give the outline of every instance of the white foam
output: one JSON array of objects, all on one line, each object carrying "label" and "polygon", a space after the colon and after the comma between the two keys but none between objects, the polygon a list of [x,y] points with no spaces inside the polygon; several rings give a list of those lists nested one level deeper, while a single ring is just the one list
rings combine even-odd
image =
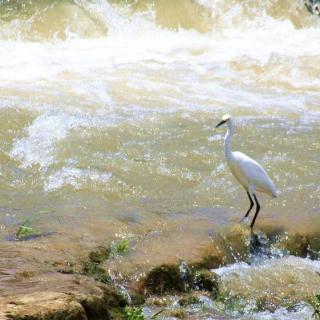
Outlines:
[{"label": "white foam", "polygon": [[55,163],[57,154],[57,144],[66,139],[72,130],[84,128],[98,128],[111,126],[122,119],[119,115],[107,110],[102,110],[92,114],[90,113],[69,110],[68,113],[61,108],[57,108],[43,113],[34,120],[25,130],[26,136],[15,141],[10,152],[11,157],[21,162],[21,166],[25,168],[30,167],[34,165],[38,165],[44,170],[54,163]]},{"label": "white foam", "polygon": [[285,308],[280,308],[271,313],[267,311],[254,314],[254,319],[259,320],[310,320],[312,317],[313,311],[311,307],[305,304],[300,304],[302,305],[297,306],[295,310],[290,311]]},{"label": "white foam", "polygon": [[105,184],[112,178],[112,173],[99,172],[95,170],[87,169],[81,169],[73,167],[63,167],[47,178],[44,185],[44,190],[48,192],[54,191],[68,185],[72,186],[75,190],[81,189],[82,185],[93,184]]},{"label": "white foam", "polygon": [[307,258],[303,258],[292,256],[286,256],[288,257],[277,258],[263,259],[263,258],[254,260],[254,263],[250,264],[243,262],[233,264],[213,270],[214,272],[223,277],[226,277],[231,274],[237,274],[240,276],[249,273],[253,270],[269,269],[275,266],[279,266],[288,268],[293,267],[297,269],[308,269],[315,272],[320,272],[320,261],[312,260]]}]

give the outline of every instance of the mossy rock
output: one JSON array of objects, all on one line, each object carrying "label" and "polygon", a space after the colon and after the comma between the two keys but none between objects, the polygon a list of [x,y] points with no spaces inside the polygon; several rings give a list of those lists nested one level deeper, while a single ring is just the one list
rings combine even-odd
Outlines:
[{"label": "mossy rock", "polygon": [[89,295],[81,297],[81,293],[77,296],[77,300],[80,302],[84,309],[88,318],[94,320],[110,319],[121,320],[123,319],[123,309],[127,304],[125,297],[116,288],[103,284],[99,285],[100,290],[96,290],[96,294]]},{"label": "mossy rock", "polygon": [[95,250],[91,251],[88,256],[91,262],[99,264],[108,259],[111,251],[112,250],[108,247],[100,246]]},{"label": "mossy rock", "polygon": [[155,294],[159,294],[161,295],[168,292],[177,291],[185,291],[185,285],[180,273],[179,267],[176,265],[165,264],[154,268],[148,273],[144,283],[146,289],[148,293]]},{"label": "mossy rock", "polygon": [[216,274],[208,270],[199,270],[195,272],[194,277],[194,286],[199,290],[204,290],[208,291],[212,293],[214,297],[217,297],[219,292],[219,276]]},{"label": "mossy rock", "polygon": [[87,276],[92,277],[97,281],[101,282],[106,284],[111,283],[111,278],[107,272],[106,270],[99,266],[100,265],[94,262],[88,261],[83,265],[83,267],[82,274]]},{"label": "mossy rock", "polygon": [[290,254],[293,255],[301,257],[306,257],[308,253],[309,242],[307,237],[299,234],[290,234],[284,233],[286,234],[281,235],[274,245],[272,246],[275,248],[285,251]]}]

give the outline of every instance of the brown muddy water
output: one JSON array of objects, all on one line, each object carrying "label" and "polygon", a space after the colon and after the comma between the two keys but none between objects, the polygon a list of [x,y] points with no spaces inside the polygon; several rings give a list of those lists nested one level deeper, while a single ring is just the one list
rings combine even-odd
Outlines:
[{"label": "brown muddy water", "polygon": [[[0,291],[4,296],[14,290],[30,290],[41,282],[25,284],[20,281],[19,275],[27,267],[30,272],[46,266],[46,261],[80,259],[90,248],[128,238],[134,252],[149,235],[161,234],[160,240],[151,242],[137,256],[142,261],[164,262],[180,254],[191,254],[214,231],[237,223],[249,206],[246,195],[227,169],[223,152],[224,129],[215,130],[214,126],[225,112],[232,114],[236,125],[233,147],[257,159],[268,171],[281,193],[277,200],[261,196],[262,211],[256,226],[268,224],[297,232],[319,232],[320,214],[319,158],[320,50],[320,18],[308,13],[302,1],[222,1],[218,0],[90,1],[28,1],[0,0],[0,280]],[[234,282],[229,269],[220,270],[227,286],[244,287],[239,281],[256,281],[262,265],[245,266],[240,263],[231,266],[237,276]],[[312,312],[309,306],[299,305],[296,310],[278,309],[273,313],[255,314],[253,319],[309,319]],[[52,235],[24,242],[9,241],[26,218],[40,231]],[[306,259],[277,258],[277,269],[288,263],[299,269],[300,263],[309,270],[320,270],[319,262]],[[264,291],[264,286],[250,290]],[[239,292],[249,301],[247,293]]]}]

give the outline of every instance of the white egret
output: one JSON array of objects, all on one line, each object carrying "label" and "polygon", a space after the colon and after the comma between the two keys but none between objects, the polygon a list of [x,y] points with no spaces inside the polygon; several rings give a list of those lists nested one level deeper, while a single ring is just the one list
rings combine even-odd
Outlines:
[{"label": "white egret", "polygon": [[250,207],[242,220],[248,217],[249,214],[254,205],[253,198],[254,198],[256,205],[256,211],[250,226],[252,230],[260,209],[260,205],[255,192],[262,192],[274,197],[278,197],[278,192],[274,184],[262,166],[257,162],[243,153],[231,150],[231,141],[234,131],[232,120],[230,115],[226,115],[222,117],[221,122],[216,125],[216,129],[223,124],[227,124],[228,128],[224,141],[224,146],[225,154],[229,168],[237,180],[243,187],[246,191],[250,201]]}]

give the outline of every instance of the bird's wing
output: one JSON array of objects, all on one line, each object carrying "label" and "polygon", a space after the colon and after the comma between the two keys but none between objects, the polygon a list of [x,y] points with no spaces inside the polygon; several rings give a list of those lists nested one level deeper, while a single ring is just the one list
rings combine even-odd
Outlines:
[{"label": "bird's wing", "polygon": [[277,191],[273,182],[268,175],[264,168],[256,161],[245,154],[241,152],[234,152],[233,154],[239,168],[247,178],[248,182],[252,184],[256,187],[257,191],[261,191],[271,195],[272,196],[277,196]]}]

